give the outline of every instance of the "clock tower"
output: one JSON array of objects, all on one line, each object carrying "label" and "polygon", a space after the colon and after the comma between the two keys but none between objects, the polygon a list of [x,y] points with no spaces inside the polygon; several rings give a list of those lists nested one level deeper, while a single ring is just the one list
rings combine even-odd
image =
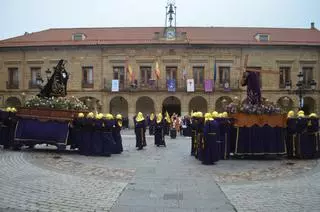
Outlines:
[{"label": "clock tower", "polygon": [[164,33],[163,37],[166,39],[171,40],[173,40],[177,38],[176,25],[176,7],[174,1],[169,1],[167,6],[166,7],[166,19]]}]

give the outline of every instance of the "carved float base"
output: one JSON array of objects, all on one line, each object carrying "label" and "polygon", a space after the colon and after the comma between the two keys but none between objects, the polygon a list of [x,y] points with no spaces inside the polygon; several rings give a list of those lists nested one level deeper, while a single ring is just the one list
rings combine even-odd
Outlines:
[{"label": "carved float base", "polygon": [[44,108],[20,108],[17,113],[16,115],[20,117],[29,118],[35,118],[41,120],[59,120],[63,121],[64,120],[66,121],[74,119],[78,114],[80,112],[87,112],[85,111],[65,110],[52,109]]}]

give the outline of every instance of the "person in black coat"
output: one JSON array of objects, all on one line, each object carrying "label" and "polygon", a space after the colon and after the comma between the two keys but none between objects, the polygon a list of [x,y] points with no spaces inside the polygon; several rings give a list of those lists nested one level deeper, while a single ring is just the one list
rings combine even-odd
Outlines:
[{"label": "person in black coat", "polygon": [[192,118],[189,124],[190,124],[191,132],[191,154],[192,156],[196,156],[197,139],[197,135],[198,121],[196,117],[197,113],[192,113]]}]

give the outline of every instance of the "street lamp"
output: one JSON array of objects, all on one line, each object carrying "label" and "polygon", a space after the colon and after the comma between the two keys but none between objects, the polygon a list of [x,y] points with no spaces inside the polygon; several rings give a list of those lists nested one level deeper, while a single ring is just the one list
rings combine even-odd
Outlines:
[{"label": "street lamp", "polygon": [[314,80],[312,80],[308,82],[304,81],[304,74],[300,71],[298,75],[298,81],[296,85],[297,86],[297,90],[291,91],[292,85],[291,81],[286,81],[285,86],[286,89],[289,93],[292,92],[298,95],[299,99],[299,109],[300,111],[303,107],[303,95],[307,93],[307,92],[311,90],[307,88],[308,84],[313,92],[316,88],[317,82]]}]

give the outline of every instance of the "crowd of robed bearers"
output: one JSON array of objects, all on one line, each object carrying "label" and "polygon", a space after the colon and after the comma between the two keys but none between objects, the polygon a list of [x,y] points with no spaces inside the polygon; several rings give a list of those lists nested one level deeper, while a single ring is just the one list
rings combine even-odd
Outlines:
[{"label": "crowd of robed bearers", "polygon": [[[145,118],[141,112],[133,117],[136,145],[137,150],[141,150],[147,145],[146,138],[146,130],[149,129],[149,135],[154,135],[154,143],[157,147],[166,146],[165,136],[170,134],[170,130],[174,130],[178,134],[183,134],[191,137],[191,154],[201,161],[204,164],[212,164],[218,160],[219,156],[217,144],[220,139],[220,125],[223,118],[227,118],[228,114],[225,112],[220,114],[216,112],[211,113],[207,113],[203,116],[202,112],[192,112],[190,116],[179,117],[176,113],[170,117],[167,111],[163,116],[161,113],[155,115],[152,113]],[[79,113],[77,118],[73,122],[73,127],[71,133],[73,148],[79,148],[80,154],[89,155],[94,155],[109,156],[112,154],[120,154],[123,150],[121,133],[122,125],[122,115],[117,113],[116,117],[109,113],[105,114],[99,113],[95,114],[91,112],[86,115]],[[219,120],[215,118],[220,118]]]}]

